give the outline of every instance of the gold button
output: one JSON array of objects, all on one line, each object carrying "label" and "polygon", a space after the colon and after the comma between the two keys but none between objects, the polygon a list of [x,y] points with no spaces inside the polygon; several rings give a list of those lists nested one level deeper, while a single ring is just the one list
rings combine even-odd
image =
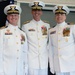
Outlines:
[{"label": "gold button", "polygon": [[59,50],[61,49],[59,48],[58,48]]},{"label": "gold button", "polygon": [[60,34],[59,31],[58,34]]},{"label": "gold button", "polygon": [[40,38],[37,39],[40,40]]},{"label": "gold button", "polygon": [[61,55],[58,56],[61,57]]},{"label": "gold button", "polygon": [[16,37],[18,37],[17,34]]},{"label": "gold button", "polygon": [[57,41],[60,42],[60,40]]},{"label": "gold button", "polygon": [[17,30],[15,29],[14,29],[15,31]]},{"label": "gold button", "polygon": [[41,47],[40,44],[39,47]]},{"label": "gold button", "polygon": [[18,42],[15,43],[18,44]]}]

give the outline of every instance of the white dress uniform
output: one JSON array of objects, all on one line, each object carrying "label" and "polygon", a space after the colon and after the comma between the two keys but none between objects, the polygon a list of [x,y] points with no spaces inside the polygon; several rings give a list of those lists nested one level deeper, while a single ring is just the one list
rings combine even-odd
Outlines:
[{"label": "white dress uniform", "polygon": [[9,23],[8,27],[0,30],[0,75],[25,75],[25,70],[26,72],[25,68],[27,67],[27,48],[28,50],[27,44],[27,40],[26,36],[24,32],[17,27],[19,26],[14,26],[10,24]]},{"label": "white dress uniform", "polygon": [[28,50],[29,48],[28,53],[28,61],[29,69],[47,69],[48,67],[48,54],[47,45],[48,37],[47,32],[48,34],[48,28],[49,30],[50,26],[49,24],[42,21],[43,20],[38,21],[38,22],[33,19],[34,20],[32,20],[28,23],[24,25],[23,26],[22,28],[25,32],[27,36],[28,40]]},{"label": "white dress uniform", "polygon": [[[63,73],[61,74],[55,74],[58,75],[71,75],[70,73],[70,72],[74,72],[74,74],[71,74],[74,75],[75,75],[75,74],[74,70],[75,72],[75,25],[67,25],[67,23],[63,22],[63,23],[56,25],[53,29],[52,27],[49,31],[49,56],[50,66],[52,73],[54,72],[59,73]],[[64,74],[64,73],[68,73],[69,74]]]}]

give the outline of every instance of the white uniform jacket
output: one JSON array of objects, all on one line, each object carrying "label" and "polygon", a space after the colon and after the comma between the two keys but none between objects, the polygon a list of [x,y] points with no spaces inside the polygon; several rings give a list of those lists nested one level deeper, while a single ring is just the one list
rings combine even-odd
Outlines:
[{"label": "white uniform jacket", "polygon": [[30,68],[37,69],[46,69],[48,66],[48,55],[47,44],[48,38],[47,40],[48,37],[47,32],[48,34],[48,30],[50,26],[49,24],[44,22],[41,20],[37,22],[35,20],[31,20],[30,22],[24,25],[23,25],[22,29],[24,30],[27,35],[28,41],[28,50],[29,48],[28,53],[28,64]]},{"label": "white uniform jacket", "polygon": [[75,25],[67,25],[67,23],[63,22],[60,26],[58,25],[55,27],[50,29],[48,35],[49,33],[49,58],[51,71],[58,72],[68,72],[75,71]]},{"label": "white uniform jacket", "polygon": [[25,33],[18,28],[18,26],[14,26],[9,24],[8,27],[0,30],[0,75],[25,75],[25,70],[27,63],[27,48],[28,50],[27,45],[27,41]]}]

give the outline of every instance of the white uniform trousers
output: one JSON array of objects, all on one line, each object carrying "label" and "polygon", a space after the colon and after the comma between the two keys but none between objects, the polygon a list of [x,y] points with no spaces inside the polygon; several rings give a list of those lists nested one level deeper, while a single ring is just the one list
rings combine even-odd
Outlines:
[{"label": "white uniform trousers", "polygon": [[60,73],[56,73],[56,75],[75,75],[75,70],[74,72],[70,72]]},{"label": "white uniform trousers", "polygon": [[48,75],[48,69],[29,69],[28,74],[29,75]]}]

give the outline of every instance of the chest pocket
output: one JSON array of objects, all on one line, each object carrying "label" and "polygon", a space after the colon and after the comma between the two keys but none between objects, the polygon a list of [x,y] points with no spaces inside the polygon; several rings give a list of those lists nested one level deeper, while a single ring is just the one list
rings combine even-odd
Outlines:
[{"label": "chest pocket", "polygon": [[54,38],[56,37],[56,33],[50,33],[50,35],[53,39]]},{"label": "chest pocket", "polygon": [[36,32],[37,31],[28,31],[28,34],[26,34],[30,37],[35,37],[37,35]]},{"label": "chest pocket", "polygon": [[47,38],[47,35],[42,35],[42,38]]},{"label": "chest pocket", "polygon": [[12,35],[4,35],[4,43],[9,46],[12,45],[14,45],[14,36]]},{"label": "chest pocket", "polygon": [[58,40],[55,40],[59,37],[57,37],[58,35],[56,31],[51,31],[50,34],[51,39],[54,43]]}]

